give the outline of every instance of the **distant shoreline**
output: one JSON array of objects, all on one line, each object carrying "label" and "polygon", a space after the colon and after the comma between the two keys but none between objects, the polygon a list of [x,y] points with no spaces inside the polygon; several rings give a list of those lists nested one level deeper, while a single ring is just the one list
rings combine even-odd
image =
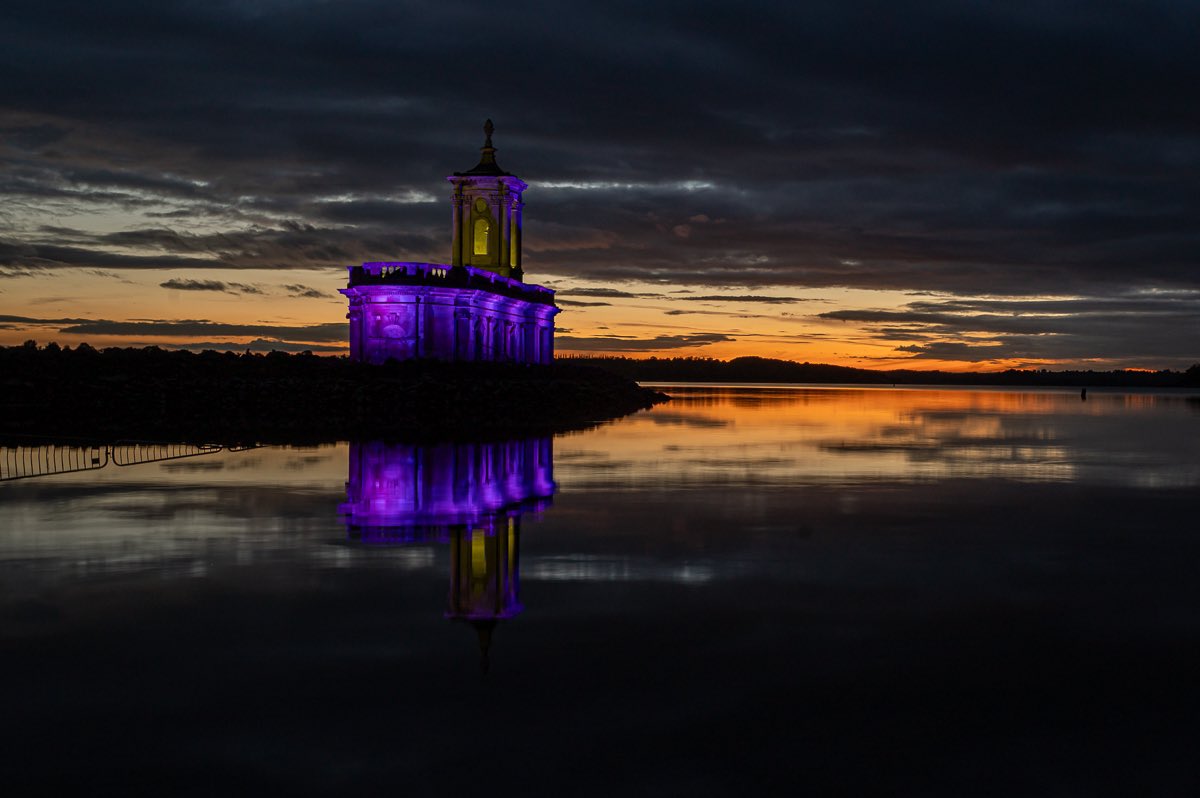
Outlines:
[{"label": "distant shoreline", "polygon": [[567,357],[548,365],[407,361],[376,366],[309,354],[202,352],[150,348],[97,350],[85,344],[72,348],[26,345],[0,349],[0,437],[39,441],[125,439],[236,444],[259,443],[308,443],[379,438],[411,442],[480,441],[553,434],[592,427],[668,400],[669,396],[637,383],[870,387],[1136,388],[1200,388],[1200,364],[1185,371],[1142,372],[1016,371],[973,373],[872,370],[756,358],[739,358],[729,361],[698,358],[645,359]]},{"label": "distant shoreline", "polygon": [[34,442],[125,439],[233,444],[262,443],[309,443],[378,438],[410,442],[482,441],[546,435],[587,428],[666,401],[667,396],[608,371],[577,364],[529,365],[424,361],[391,362],[378,366],[312,355],[200,353],[155,348],[98,350],[84,344],[73,349],[25,346],[0,348],[0,438]]},{"label": "distant shoreline", "polygon": [[1200,363],[1184,371],[1134,371],[1130,370],[1090,371],[1010,370],[998,372],[962,372],[899,370],[878,371],[825,364],[814,364],[754,357],[746,357],[725,361],[707,358],[664,358],[586,357],[573,356],[561,359],[563,363],[601,368],[643,383],[721,383],[885,385],[908,386],[986,386],[1092,388],[1114,387],[1137,388],[1200,388]]},{"label": "distant shoreline", "polygon": [[[677,389],[705,389],[738,388],[785,391],[799,389],[858,390],[898,390],[927,391],[943,389],[984,390],[1023,392],[1069,393],[1075,395],[1081,390],[1077,386],[1059,385],[981,385],[942,383],[822,383],[766,382],[673,381],[661,381],[647,380],[637,384],[657,390]],[[1196,386],[1087,386],[1088,395],[1118,394],[1128,392],[1144,392],[1200,399],[1200,387]]]}]

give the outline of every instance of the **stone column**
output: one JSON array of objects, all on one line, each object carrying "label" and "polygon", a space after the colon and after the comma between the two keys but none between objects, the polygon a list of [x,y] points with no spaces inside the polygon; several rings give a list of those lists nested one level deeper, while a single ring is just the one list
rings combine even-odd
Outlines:
[{"label": "stone column", "polygon": [[416,297],[412,308],[414,337],[413,343],[412,356],[418,358],[423,357],[424,353],[426,328],[424,316],[425,305],[422,301],[421,297]]},{"label": "stone column", "polygon": [[518,198],[513,204],[512,215],[511,248],[510,262],[514,269],[522,266],[521,246],[522,230],[522,214],[523,202]]},{"label": "stone column", "polygon": [[456,183],[452,198],[452,231],[453,235],[452,252],[452,266],[461,266],[463,262],[463,248],[464,240],[462,219],[463,215],[463,198],[462,187],[460,183]]},{"label": "stone column", "polygon": [[350,351],[350,356],[352,360],[359,361],[363,360],[362,345],[362,318],[363,316],[361,307],[357,307],[352,304],[349,312],[346,317],[349,319]]},{"label": "stone column", "polygon": [[459,241],[459,261],[456,265],[464,265],[471,256],[471,252],[468,252],[468,247],[473,246],[472,242],[471,219],[472,215],[470,209],[474,199],[468,194],[463,197],[460,213],[461,222],[458,231]]},{"label": "stone column", "polygon": [[499,226],[497,246],[498,250],[498,267],[510,266],[510,225],[509,210],[511,198],[505,184],[501,182],[498,188],[498,201],[496,207],[496,220]]},{"label": "stone column", "polygon": [[474,352],[471,337],[471,315],[466,309],[458,308],[454,314],[453,347],[453,360],[472,361]]}]

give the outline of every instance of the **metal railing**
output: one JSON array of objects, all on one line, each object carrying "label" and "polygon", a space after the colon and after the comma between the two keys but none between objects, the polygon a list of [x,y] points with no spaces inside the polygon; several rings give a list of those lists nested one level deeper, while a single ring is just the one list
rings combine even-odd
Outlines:
[{"label": "metal railing", "polygon": [[164,461],[215,453],[222,450],[223,446],[212,444],[188,444],[145,442],[119,442],[109,447],[114,465],[122,467],[152,462]]},{"label": "metal railing", "polygon": [[122,467],[214,454],[221,451],[237,452],[257,448],[253,445],[230,447],[214,444],[190,444],[125,440],[103,445],[0,445],[0,482],[78,472],[99,470],[110,464]]},{"label": "metal railing", "polygon": [[98,470],[105,467],[110,460],[109,447],[96,446],[46,445],[42,446],[0,446],[0,481],[85,471]]},{"label": "metal railing", "polygon": [[482,289],[508,294],[515,297],[546,304],[553,304],[555,292],[551,289],[503,276],[491,270],[467,266],[458,267],[460,276],[466,280],[455,282],[452,278],[454,271],[449,265],[418,262],[401,262],[381,261],[377,262],[366,262],[358,266],[349,267],[349,287],[356,287],[362,285],[411,284],[429,285],[433,284]]}]

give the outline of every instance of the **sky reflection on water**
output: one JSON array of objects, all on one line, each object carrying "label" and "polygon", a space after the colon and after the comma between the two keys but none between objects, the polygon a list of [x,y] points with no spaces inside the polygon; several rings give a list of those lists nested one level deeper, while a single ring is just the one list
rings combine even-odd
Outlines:
[{"label": "sky reflection on water", "polygon": [[[1190,761],[1200,713],[1196,562],[1200,413],[1177,395],[1009,391],[693,387],[672,390],[676,401],[605,426],[548,440],[434,447],[371,443],[302,448],[275,447],[0,483],[0,698],[25,737],[3,755],[17,793],[103,784],[128,792],[203,794],[261,790],[313,795],[358,788],[446,792],[473,787],[458,753],[462,733],[488,735],[494,790],[570,794],[794,794],[798,782],[823,794],[1131,794],[1152,771],[1171,795],[1198,785]],[[50,767],[62,745],[76,752],[71,770]]]},{"label": "sky reflection on water", "polygon": [[694,484],[773,485],[980,478],[1186,486],[1200,485],[1196,441],[1179,430],[1196,427],[1196,415],[1182,395],[1094,393],[1084,402],[1076,392],[1023,392],[956,389],[726,388],[668,388],[675,401],[586,437],[587,447],[568,437],[557,449],[558,467],[565,478],[584,472],[572,486],[625,484],[631,487],[686,487]]}]

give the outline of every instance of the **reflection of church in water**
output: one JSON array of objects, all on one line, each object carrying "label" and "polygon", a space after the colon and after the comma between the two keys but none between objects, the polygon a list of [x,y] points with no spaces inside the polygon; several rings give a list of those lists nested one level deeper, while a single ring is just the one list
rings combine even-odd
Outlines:
[{"label": "reflection of church in water", "polygon": [[499,620],[516,616],[522,609],[519,596],[519,552],[520,520],[523,513],[539,513],[549,506],[556,487],[553,481],[552,439],[545,438],[497,443],[445,444],[425,446],[375,442],[350,444],[347,500],[340,508],[351,536],[368,545],[401,545],[426,541],[450,544],[450,579],[446,618],[469,622],[477,631],[485,671],[492,631]]}]

